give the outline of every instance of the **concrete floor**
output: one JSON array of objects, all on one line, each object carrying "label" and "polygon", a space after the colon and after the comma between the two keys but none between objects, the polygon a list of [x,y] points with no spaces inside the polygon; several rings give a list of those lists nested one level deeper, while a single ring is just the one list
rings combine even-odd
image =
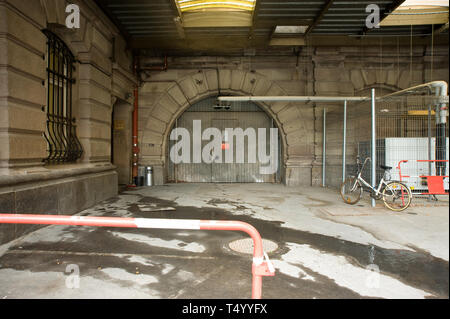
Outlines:
[{"label": "concrete floor", "polygon": [[[390,212],[381,203],[375,208],[370,208],[368,196],[356,206],[348,206],[342,202],[336,190],[317,188],[298,188],[267,184],[176,184],[157,187],[128,190],[120,195],[80,214],[87,215],[125,217],[241,220],[254,225],[265,239],[276,242],[278,249],[269,255],[277,270],[276,276],[263,278],[263,298],[275,299],[320,298],[449,298],[449,201],[445,195],[437,203],[415,198],[411,207],[401,213]],[[0,298],[160,298],[207,299],[251,298],[251,255],[234,252],[227,246],[231,241],[247,237],[242,233],[226,231],[206,231],[158,230],[49,226],[0,247]],[[76,265],[80,275],[79,286],[74,288],[74,274],[70,265]],[[154,208],[175,209],[153,212]]]}]

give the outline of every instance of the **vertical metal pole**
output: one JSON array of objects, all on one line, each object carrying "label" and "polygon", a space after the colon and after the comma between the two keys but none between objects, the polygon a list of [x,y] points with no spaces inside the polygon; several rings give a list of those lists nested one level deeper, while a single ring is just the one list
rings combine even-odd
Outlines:
[{"label": "vertical metal pole", "polygon": [[322,175],[322,186],[325,187],[326,185],[326,110],[324,107],[323,116],[323,152]]},{"label": "vertical metal pole", "polygon": [[[428,139],[428,160],[432,160],[432,149],[431,145],[432,141],[431,120],[431,106],[429,103],[428,108],[428,117],[427,121]],[[429,162],[428,173],[431,177],[431,166],[432,166],[431,162]]]},{"label": "vertical metal pole", "polygon": [[[176,164],[173,162],[172,161],[174,170],[175,183],[178,184],[178,164]],[[176,126],[175,124],[177,136],[178,139],[178,117],[176,120]],[[176,154],[176,159],[178,163],[178,153],[179,155],[178,151]]]},{"label": "vertical metal pole", "polygon": [[[376,188],[376,116],[375,93],[375,89],[372,89],[371,113],[371,119],[372,123],[371,127],[372,133],[371,131],[372,148],[371,157],[372,157],[371,161],[372,165],[371,173],[372,177],[371,179],[372,187]],[[376,203],[374,198],[372,198],[372,207],[376,207]]]},{"label": "vertical metal pole", "polygon": [[343,183],[345,181],[346,171],[346,139],[347,133],[346,135],[347,125],[347,101],[345,101],[344,104],[344,112],[343,131],[343,148],[342,171],[342,179]]},{"label": "vertical metal pole", "polygon": [[[436,105],[436,123],[435,128],[436,126],[435,156],[435,160],[446,160],[447,157],[446,152],[446,138],[447,134],[446,129],[446,110],[445,105],[439,104]],[[446,162],[435,162],[436,172],[436,176],[444,176],[446,171]],[[437,90],[435,95],[439,95],[441,90]]]},{"label": "vertical metal pole", "polygon": [[137,84],[134,89],[134,106],[132,116],[132,173],[133,181],[134,185],[139,186],[138,169],[139,155],[138,132],[138,120],[139,102],[138,104],[139,98],[139,90]]},{"label": "vertical metal pole", "polygon": [[[431,104],[428,104],[428,119],[427,123],[428,129],[428,159],[429,161],[432,160],[432,150],[431,145],[432,141],[431,124]],[[428,162],[428,175],[431,176],[432,174],[432,162]],[[428,195],[428,200],[431,201],[432,199],[432,195]]]}]

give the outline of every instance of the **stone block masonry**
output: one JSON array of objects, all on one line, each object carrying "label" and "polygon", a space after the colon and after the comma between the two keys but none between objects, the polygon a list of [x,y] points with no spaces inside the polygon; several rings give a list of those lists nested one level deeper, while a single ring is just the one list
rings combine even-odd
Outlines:
[{"label": "stone block masonry", "polygon": [[[112,117],[113,105],[127,109],[133,104],[131,96],[136,80],[132,70],[132,53],[126,49],[126,42],[115,25],[107,18],[96,4],[90,0],[76,1],[81,13],[80,29],[70,29],[65,28],[66,6],[71,2],[63,0],[0,0],[0,211],[14,213],[73,214],[118,194],[118,175],[115,167],[111,163]],[[72,105],[77,127],[77,135],[83,147],[83,158],[76,163],[52,166],[46,165],[43,160],[47,157],[47,143],[44,137],[47,117],[44,111],[47,103],[47,63],[45,58],[47,54],[47,39],[44,33],[45,28],[62,39],[75,57],[75,67]],[[4,226],[0,226],[0,245],[34,229],[26,226]]]}]

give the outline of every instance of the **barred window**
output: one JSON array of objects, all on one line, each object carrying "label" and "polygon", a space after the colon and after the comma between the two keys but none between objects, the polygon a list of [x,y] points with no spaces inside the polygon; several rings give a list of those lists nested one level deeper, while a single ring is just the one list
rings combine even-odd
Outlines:
[{"label": "barred window", "polygon": [[65,163],[74,162],[80,158],[83,152],[81,144],[76,135],[76,122],[72,112],[72,86],[75,81],[73,77],[74,67],[74,57],[69,49],[61,39],[54,34],[47,30],[43,31],[47,38],[47,53],[46,57],[47,67],[47,104],[45,110],[47,114],[47,124],[46,131],[44,135],[47,141],[48,149],[48,156],[44,161],[48,163]]}]

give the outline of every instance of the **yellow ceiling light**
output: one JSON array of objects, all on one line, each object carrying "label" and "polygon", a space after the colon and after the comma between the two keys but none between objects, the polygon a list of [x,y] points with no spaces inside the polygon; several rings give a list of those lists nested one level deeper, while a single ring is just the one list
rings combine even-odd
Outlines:
[{"label": "yellow ceiling light", "polygon": [[181,12],[213,10],[223,10],[250,11],[254,11],[256,3],[256,0],[176,0]]}]

